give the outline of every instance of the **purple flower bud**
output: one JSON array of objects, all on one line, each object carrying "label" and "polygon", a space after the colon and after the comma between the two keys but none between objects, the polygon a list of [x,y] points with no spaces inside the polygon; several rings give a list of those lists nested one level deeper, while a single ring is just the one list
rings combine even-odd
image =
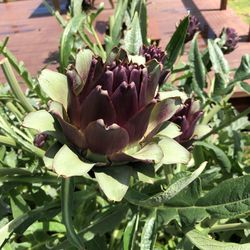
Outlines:
[{"label": "purple flower bud", "polygon": [[185,43],[186,43],[192,40],[196,32],[198,32],[200,29],[200,23],[199,21],[195,16],[191,15],[189,17],[189,24],[187,30],[186,38],[185,39]]},{"label": "purple flower bud", "polygon": [[141,55],[145,56],[146,62],[152,60],[152,59],[156,59],[158,62],[162,62],[162,60],[166,54],[165,51],[161,50],[161,48],[154,45],[151,45],[147,47],[148,46],[143,45],[143,46],[140,53]]},{"label": "purple flower bud", "polygon": [[159,81],[159,86],[161,86],[169,75],[170,71],[171,70],[163,69],[164,58],[165,60],[166,56],[166,52],[161,49],[162,48],[155,46],[157,45],[151,45],[147,47],[148,46],[143,45],[143,46],[141,49],[140,54],[144,56],[147,62],[154,59],[158,61],[161,64],[162,68]]},{"label": "purple flower bud", "polygon": [[239,38],[235,30],[236,29],[230,28],[223,28],[223,29],[219,37],[222,39],[225,39],[225,42],[222,47],[222,50],[224,54],[227,54],[235,50],[237,45],[239,41]]},{"label": "purple flower bud", "polygon": [[185,147],[188,148],[190,147],[193,141],[193,136],[196,125],[203,113],[200,109],[199,107],[199,103],[189,98],[185,101],[183,106],[171,119],[171,121],[175,123],[180,126],[180,127],[182,134],[176,138],[177,141]]},{"label": "purple flower bud", "polygon": [[[154,122],[155,126],[162,122],[169,117],[169,112],[172,113],[171,108],[166,107],[169,103],[160,101],[157,91],[161,75],[159,69],[162,65],[158,62],[149,62],[145,65],[141,65],[129,62],[125,59],[122,61],[118,59],[108,64],[104,64],[101,59],[93,56],[87,58],[88,62],[81,63],[76,65],[70,65],[67,72],[68,88],[69,93],[67,110],[65,110],[65,115],[61,115],[56,111],[51,111],[57,119],[60,124],[64,134],[70,144],[80,150],[89,150],[94,153],[105,155],[112,157],[120,152],[126,147],[132,144],[141,142],[139,141],[152,131],[147,131],[149,123],[152,119],[156,119]],[[159,58],[163,53],[157,49]],[[88,69],[81,67],[88,64]],[[152,118],[151,114],[154,110],[155,114]],[[157,102],[157,109],[154,108]]]},{"label": "purple flower bud", "polygon": [[36,147],[42,148],[46,142],[48,135],[43,133],[39,133],[41,134],[37,134],[35,137],[33,142]]}]

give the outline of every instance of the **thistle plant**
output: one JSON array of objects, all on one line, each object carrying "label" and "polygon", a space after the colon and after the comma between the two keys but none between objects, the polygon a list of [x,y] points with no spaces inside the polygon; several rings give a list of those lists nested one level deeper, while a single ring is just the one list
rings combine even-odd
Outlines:
[{"label": "thistle plant", "polygon": [[192,40],[196,32],[198,32],[200,29],[200,23],[196,16],[192,15],[190,15],[189,18],[189,23],[186,35],[185,42],[186,43]]},{"label": "thistle plant", "polygon": [[225,28],[224,27],[219,37],[222,41],[221,44],[221,48],[224,54],[226,54],[230,53],[235,50],[239,41],[239,38],[237,33],[235,29],[231,28]]},{"label": "thistle plant", "polygon": [[[143,66],[129,61],[127,55],[120,58],[119,53],[114,60],[104,63],[89,50],[85,49],[77,54],[75,64],[69,65],[65,75],[47,70],[42,71],[39,80],[40,86],[50,98],[49,111],[42,110],[30,113],[24,120],[24,126],[36,129],[40,132],[55,135],[60,142],[64,144],[55,156],[51,167],[57,174],[65,177],[79,175],[94,175],[108,198],[115,200],[121,200],[125,194],[127,189],[122,188],[119,193],[114,187],[108,189],[102,182],[102,178],[99,178],[100,172],[111,171],[121,169],[117,179],[128,176],[127,181],[133,176],[138,176],[136,167],[134,163],[144,162],[147,169],[147,164],[160,164],[187,163],[190,157],[188,151],[174,140],[179,130],[178,126],[168,121],[181,106],[182,101],[179,92],[159,93],[159,82],[161,74],[161,64],[153,59]],[[180,156],[177,160],[168,155],[168,149],[174,147]],[[78,165],[66,161],[67,154],[77,159]],[[41,124],[45,122],[44,126],[41,131]],[[171,132],[174,126],[176,131]],[[60,128],[57,128],[58,123]]]}]

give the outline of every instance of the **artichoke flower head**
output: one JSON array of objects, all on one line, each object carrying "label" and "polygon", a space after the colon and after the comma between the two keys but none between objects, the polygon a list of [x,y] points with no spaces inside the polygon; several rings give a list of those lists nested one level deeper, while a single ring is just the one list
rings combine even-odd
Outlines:
[{"label": "artichoke flower head", "polygon": [[[40,133],[45,133],[56,137],[57,141],[47,152],[44,159],[45,165],[62,177],[79,176],[94,176],[105,194],[111,200],[120,201],[124,196],[128,188],[130,178],[134,177],[142,181],[152,182],[152,173],[156,164],[188,163],[190,156],[189,152],[174,139],[179,133],[179,126],[168,121],[182,105],[181,94],[177,91],[162,94],[158,92],[162,65],[158,61],[153,59],[142,65],[129,61],[125,51],[120,50],[114,54],[104,63],[101,58],[95,56],[89,49],[79,51],[73,64],[68,66],[65,75],[45,69],[39,77],[39,84],[47,96],[51,99],[48,110],[41,110],[28,114],[23,122],[23,126],[35,129]],[[178,159],[174,156],[178,154]]]},{"label": "artichoke flower head", "polygon": [[219,36],[219,37],[222,41],[222,51],[224,54],[228,54],[235,50],[239,41],[240,40],[238,35],[235,29],[227,27],[228,28],[223,28]]}]

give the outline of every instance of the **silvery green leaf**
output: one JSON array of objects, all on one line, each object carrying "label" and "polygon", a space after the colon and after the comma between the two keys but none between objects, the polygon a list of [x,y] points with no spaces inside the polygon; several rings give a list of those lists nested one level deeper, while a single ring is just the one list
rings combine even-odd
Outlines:
[{"label": "silvery green leaf", "polygon": [[64,106],[65,110],[67,110],[68,100],[68,88],[67,77],[64,75],[60,73],[46,69],[41,72],[41,73],[38,79],[40,85],[42,89],[47,95],[50,98],[54,101],[56,101],[60,103]]},{"label": "silvery green leaf", "polygon": [[85,162],[78,157],[67,145],[64,145],[57,153],[54,158],[53,163],[53,170],[60,176],[66,177],[77,176],[85,176],[92,169],[95,164],[96,163],[91,163]]},{"label": "silvery green leaf", "polygon": [[22,125],[25,127],[34,129],[38,131],[40,133],[48,131],[52,132],[56,131],[55,130],[54,122],[55,123],[53,116],[51,114],[44,110],[41,110],[33,112],[30,113],[25,117]]},{"label": "silvery green leaf", "polygon": [[189,231],[186,235],[189,240],[198,248],[201,250],[249,250],[250,248],[250,243],[242,244],[230,243],[226,242],[222,242],[215,240],[210,237],[209,237],[203,233],[198,231],[199,230],[194,229],[194,230]]},{"label": "silvery green leaf", "polygon": [[162,158],[161,163],[166,164],[189,163],[187,162],[189,161],[191,156],[189,151],[186,149],[176,141],[173,139],[167,137],[163,137],[158,144],[161,148],[164,155],[163,160]]},{"label": "silvery green leaf", "polygon": [[108,198],[110,200],[117,201],[121,201],[128,190],[130,178],[132,175],[132,171],[130,167],[128,166],[112,166],[114,167],[104,168],[95,170],[95,175],[96,179],[99,184],[100,187]]}]

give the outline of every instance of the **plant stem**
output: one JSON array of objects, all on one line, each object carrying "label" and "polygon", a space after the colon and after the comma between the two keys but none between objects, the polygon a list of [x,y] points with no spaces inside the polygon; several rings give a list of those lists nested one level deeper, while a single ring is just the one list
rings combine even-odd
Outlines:
[{"label": "plant stem", "polygon": [[217,225],[212,227],[209,232],[211,233],[215,232],[226,231],[230,231],[239,230],[250,229],[250,222],[246,222],[248,223],[234,223],[222,225]]},{"label": "plant stem", "polygon": [[61,203],[62,209],[62,213],[63,221],[65,225],[67,231],[67,235],[70,242],[79,249],[84,250],[85,248],[83,244],[81,239],[75,230],[73,223],[72,214],[73,195],[74,191],[74,181],[73,177],[69,177],[71,178],[63,178],[62,181],[62,185],[61,189],[62,195],[62,199]]},{"label": "plant stem", "polygon": [[67,23],[64,19],[59,12],[59,11],[56,10],[56,11],[50,6],[46,0],[43,0],[43,3],[46,7],[50,13],[51,15],[55,16],[55,17],[58,22],[62,27],[63,28],[65,28],[67,24]]},{"label": "plant stem", "polygon": [[16,79],[13,71],[10,64],[8,59],[6,58],[4,58],[0,63],[1,66],[7,80],[13,92],[16,97],[21,103],[27,112],[31,112],[36,110],[32,107],[32,106],[28,101],[26,97],[22,91],[19,84]]},{"label": "plant stem", "polygon": [[203,140],[210,136],[211,135],[228,126],[232,123],[241,118],[242,117],[247,116],[250,112],[250,107],[248,108],[233,118],[229,121],[227,121],[223,123],[219,126],[215,128],[207,134],[205,135],[201,138],[198,140]]},{"label": "plant stem", "polygon": [[208,114],[204,115],[204,118],[201,124],[203,125],[207,125],[217,113],[221,110],[223,103],[229,102],[228,101],[231,97],[233,94],[233,90],[232,93],[231,93],[224,98],[223,98],[221,102],[217,104],[212,108]]},{"label": "plant stem", "polygon": [[16,142],[13,138],[6,136],[4,136],[0,135],[0,145],[4,145],[14,147],[16,147]]}]

